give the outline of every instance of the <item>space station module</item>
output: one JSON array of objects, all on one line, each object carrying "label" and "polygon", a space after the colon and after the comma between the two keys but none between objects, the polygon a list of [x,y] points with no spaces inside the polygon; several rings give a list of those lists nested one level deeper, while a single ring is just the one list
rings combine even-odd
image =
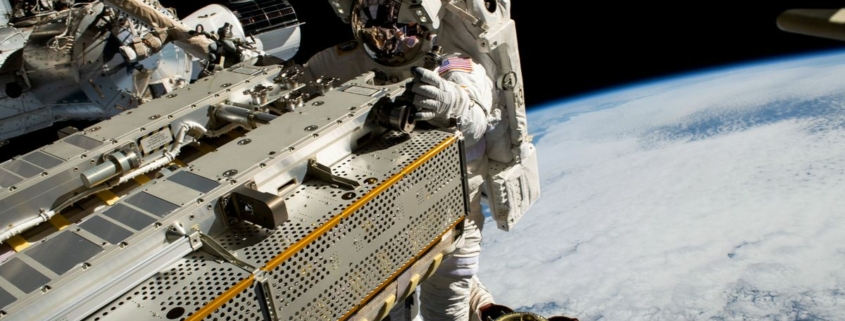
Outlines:
[{"label": "space station module", "polygon": [[[455,130],[417,127],[410,107],[400,100],[406,89],[401,84],[375,84],[373,72],[364,73],[342,83],[321,75],[305,82],[291,65],[272,58],[289,59],[299,46],[299,22],[286,0],[242,1],[204,8],[182,20],[150,1],[110,0],[100,2],[34,1],[4,8],[12,17],[3,50],[6,93],[0,104],[13,112],[0,118],[0,135],[14,136],[65,118],[109,118],[0,165],[0,308],[1,320],[379,320],[435,272],[459,236],[468,210],[466,152],[462,138]],[[463,17],[462,29],[471,30],[473,42],[441,43],[442,50],[467,52],[480,62],[497,85],[494,111],[489,116],[500,124],[486,135],[494,169],[486,191],[499,228],[510,229],[539,195],[536,155],[528,133],[515,31],[506,1],[474,2],[473,8],[429,0],[403,2],[420,23],[430,23],[441,8]]]},{"label": "space station module", "polygon": [[[163,7],[157,0],[111,0],[83,2],[68,0],[2,0],[0,4],[0,40],[0,138],[0,142],[46,127],[63,120],[101,120],[132,109],[153,98],[160,97],[197,79],[204,69],[213,69],[220,60],[209,48],[237,43],[240,57],[221,63],[228,65],[256,56],[259,51],[283,59],[290,59],[299,48],[300,25],[290,5],[284,1],[243,1],[209,5],[180,20],[172,10]],[[225,27],[227,31],[225,39],[218,30]]]}]

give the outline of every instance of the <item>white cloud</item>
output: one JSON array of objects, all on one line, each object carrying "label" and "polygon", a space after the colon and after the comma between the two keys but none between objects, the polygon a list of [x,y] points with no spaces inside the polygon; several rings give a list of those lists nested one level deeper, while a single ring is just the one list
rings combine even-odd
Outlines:
[{"label": "white cloud", "polygon": [[[836,121],[845,122],[842,115],[772,117],[761,124],[753,116],[746,122],[719,122],[713,133],[697,140],[683,139],[689,124],[714,119],[728,121],[755,113],[779,112],[783,100],[799,103],[827,96],[823,103],[834,112],[842,108],[837,101],[845,101],[845,65],[839,65],[845,54],[696,76],[695,81],[680,80],[589,98],[532,114],[530,121],[544,135],[538,144],[543,181],[543,196],[511,233],[499,232],[493,224],[486,225],[480,276],[499,302],[515,307],[531,307],[541,313],[565,313],[586,320],[845,320],[845,196],[845,130]],[[616,107],[578,114],[573,111],[612,102],[613,98],[624,102]],[[539,119],[567,119],[560,124],[540,123]],[[662,127],[680,129],[665,132]]]}]

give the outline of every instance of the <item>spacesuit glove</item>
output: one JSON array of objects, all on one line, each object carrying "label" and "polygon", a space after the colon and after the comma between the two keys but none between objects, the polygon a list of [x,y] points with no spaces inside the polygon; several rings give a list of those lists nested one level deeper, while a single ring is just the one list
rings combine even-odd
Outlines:
[{"label": "spacesuit glove", "polygon": [[460,116],[469,108],[471,101],[468,92],[456,83],[442,78],[436,72],[416,66],[413,70],[414,78],[412,83],[411,90],[415,95],[413,101],[418,110],[416,116],[417,120],[421,120],[428,121],[434,125],[444,127],[449,127],[454,119],[460,119]]}]

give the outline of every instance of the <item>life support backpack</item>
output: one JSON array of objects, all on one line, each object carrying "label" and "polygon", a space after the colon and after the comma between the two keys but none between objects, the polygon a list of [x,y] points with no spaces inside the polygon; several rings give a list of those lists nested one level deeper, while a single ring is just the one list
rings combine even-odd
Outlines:
[{"label": "life support backpack", "polygon": [[[470,32],[475,39],[475,44],[454,44],[471,56],[487,70],[489,75],[496,83],[495,103],[489,116],[496,125],[486,134],[487,152],[490,163],[489,173],[485,181],[484,190],[490,209],[499,229],[509,231],[537,200],[540,196],[540,183],[536,148],[532,142],[533,137],[528,133],[527,118],[515,23],[510,17],[510,6],[508,0],[464,0],[443,1],[443,8],[463,21],[464,29],[455,28],[454,32]],[[449,27],[441,22],[441,29]],[[440,34],[444,34],[450,30],[442,30]]]}]

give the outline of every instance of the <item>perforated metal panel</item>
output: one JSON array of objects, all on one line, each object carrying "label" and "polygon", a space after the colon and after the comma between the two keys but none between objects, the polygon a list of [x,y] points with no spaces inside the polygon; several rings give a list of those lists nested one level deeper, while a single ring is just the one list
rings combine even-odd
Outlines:
[{"label": "perforated metal panel", "polygon": [[[113,320],[159,319],[184,320],[187,316],[250,275],[249,273],[227,263],[219,261],[217,257],[197,251],[149,279],[99,311],[85,319],[90,321]],[[255,315],[255,318],[236,318],[231,320],[260,320],[260,310],[252,298],[244,303],[237,303],[237,307],[249,308],[250,315]],[[229,310],[224,308],[221,313]]]},{"label": "perforated metal panel", "polygon": [[[290,219],[272,231],[243,221],[214,237],[240,260],[260,268],[255,272],[267,280],[271,302],[280,320],[333,320],[348,317],[437,242],[444,233],[452,230],[465,214],[465,191],[459,141],[448,132],[430,131],[410,135],[387,134],[331,166],[333,174],[360,182],[363,186],[354,192],[317,180],[308,180],[283,195]],[[161,272],[89,318],[96,321],[119,320],[130,315],[137,319],[185,320],[197,317],[207,320],[264,320],[259,295],[261,285],[255,275],[210,255],[195,253]],[[211,307],[208,314],[204,306]]]}]

